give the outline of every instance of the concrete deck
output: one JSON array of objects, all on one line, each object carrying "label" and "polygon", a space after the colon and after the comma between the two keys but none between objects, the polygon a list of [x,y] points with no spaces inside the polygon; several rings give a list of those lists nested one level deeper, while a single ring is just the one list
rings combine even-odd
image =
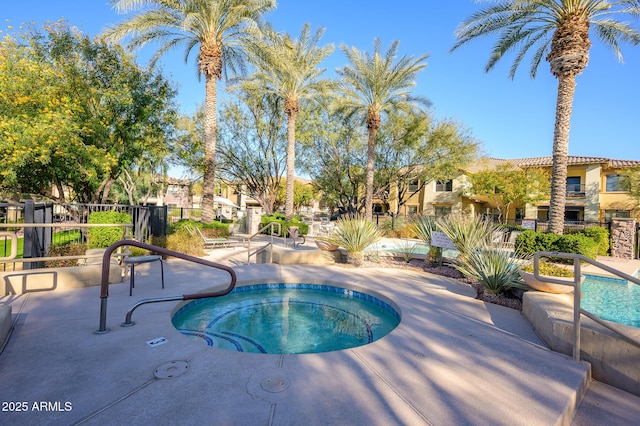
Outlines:
[{"label": "concrete deck", "polygon": [[[133,297],[128,297],[128,283],[110,285],[107,323],[112,331],[98,336],[99,296],[98,287],[2,297],[0,302],[13,307],[14,329],[0,359],[0,423],[32,425],[50,424],[204,424],[237,425],[342,424],[513,425],[594,424],[627,425],[640,418],[640,399],[597,382],[586,392],[590,380],[588,366],[548,350],[517,311],[475,300],[472,289],[443,278],[420,272],[391,269],[354,269],[338,266],[288,265],[240,265],[247,261],[245,250],[217,249],[210,259],[235,266],[240,282],[272,281],[329,282],[370,290],[392,300],[401,309],[402,323],[389,335],[369,345],[343,351],[305,355],[269,355],[240,353],[211,348],[180,334],[170,324],[170,313],[178,301],[141,306],[134,314],[135,327],[120,328],[127,310],[140,299],[185,294],[228,283],[228,274],[174,259],[165,262],[165,290],[160,289],[159,272],[145,264],[138,267]],[[151,347],[146,342],[163,336],[167,343]],[[22,412],[9,402],[21,402]],[[165,373],[173,378],[157,378]],[[586,397],[575,414],[585,392]]]}]

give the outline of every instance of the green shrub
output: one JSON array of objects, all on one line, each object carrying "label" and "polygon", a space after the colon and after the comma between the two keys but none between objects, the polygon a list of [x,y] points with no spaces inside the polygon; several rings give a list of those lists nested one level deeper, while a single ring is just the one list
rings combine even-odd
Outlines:
[{"label": "green shrub", "polygon": [[166,248],[170,250],[194,256],[201,256],[205,254],[203,247],[204,244],[202,238],[196,235],[193,235],[183,228],[181,228],[166,237]]},{"label": "green shrub", "polygon": [[519,257],[529,257],[536,252],[536,231],[528,229],[519,234],[516,238],[515,243],[515,250]]},{"label": "green shrub", "polygon": [[[112,244],[122,239],[124,234],[124,229],[120,227],[89,227],[88,230],[89,244],[90,248],[107,248]],[[88,224],[128,224],[132,223],[132,217],[126,212],[106,211],[104,212],[94,212],[89,215]]]},{"label": "green shrub", "polygon": [[170,224],[168,231],[169,236],[170,235],[181,230],[186,230],[187,227],[194,228],[198,228],[202,230],[203,235],[212,238],[227,238],[230,234],[230,229],[228,224],[215,221],[209,224],[202,223],[202,222],[190,219],[186,219]]},{"label": "green shrub", "polygon": [[583,234],[571,234],[569,235],[561,235],[556,241],[553,247],[553,251],[568,253],[582,254],[587,257],[595,259],[598,254],[598,244],[592,239]]},{"label": "green shrub", "polygon": [[272,222],[281,223],[281,228],[282,236],[288,236],[288,230],[290,226],[295,226],[299,227],[300,233],[304,235],[308,234],[308,224],[302,221],[300,216],[294,216],[291,221],[286,221],[285,216],[279,213],[268,215],[263,215],[261,219],[260,225],[260,229],[264,228],[267,225]]},{"label": "green shrub", "polygon": [[[532,230],[526,230],[517,237],[515,245],[519,253],[530,256],[539,251],[558,252],[581,254],[587,257],[594,258],[599,254],[599,250],[604,248],[604,242],[598,242],[584,233],[579,233],[563,235],[548,233],[536,232]],[[601,231],[589,231],[600,238],[602,238]],[[558,259],[558,261],[567,262],[567,260]],[[606,243],[608,248],[608,239]]]},{"label": "green shrub", "polygon": [[610,245],[610,234],[608,229],[602,227],[595,226],[586,228],[581,233],[592,239],[596,242],[597,246],[597,254],[600,255],[605,256],[609,255]]},{"label": "green shrub", "polygon": [[[539,262],[539,274],[542,275],[552,276],[559,277],[573,277],[574,275],[573,270],[550,262],[546,262],[542,261],[544,262]],[[521,268],[524,272],[534,273],[534,268],[533,264]]]},{"label": "green shrub", "polygon": [[[71,256],[84,255],[88,247],[86,244],[76,243],[65,243],[63,244],[54,244],[50,246],[47,252],[47,257],[64,256]],[[58,260],[54,260],[45,262],[45,266],[46,268],[77,266],[78,264],[78,259],[62,259]]]}]

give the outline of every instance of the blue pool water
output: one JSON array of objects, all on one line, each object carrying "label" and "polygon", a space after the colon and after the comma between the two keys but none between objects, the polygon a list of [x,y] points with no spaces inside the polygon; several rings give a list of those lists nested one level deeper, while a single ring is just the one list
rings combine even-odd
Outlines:
[{"label": "blue pool water", "polygon": [[379,339],[389,333],[399,324],[400,316],[392,306],[374,296],[347,289],[325,285],[280,283],[276,284],[261,284],[236,288],[228,295],[219,298],[195,300],[181,307],[172,317],[173,325],[183,334],[202,341],[211,346],[234,351],[259,353],[297,354],[326,352],[361,346]]},{"label": "blue pool water", "polygon": [[[377,243],[366,248],[365,252],[375,252],[398,253],[402,254],[410,248],[412,253],[415,254],[425,255],[429,253],[430,246],[424,243],[408,241],[409,242],[397,242]],[[458,251],[453,249],[443,249],[443,257],[455,258],[458,254]]]},{"label": "blue pool water", "polygon": [[640,328],[640,286],[625,280],[615,279],[588,275],[581,287],[583,294],[581,301],[581,308],[603,319],[623,324]]}]

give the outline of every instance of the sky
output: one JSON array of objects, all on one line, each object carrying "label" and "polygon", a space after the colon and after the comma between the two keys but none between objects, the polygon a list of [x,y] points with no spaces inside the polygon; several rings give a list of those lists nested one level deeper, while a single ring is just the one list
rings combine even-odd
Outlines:
[{"label": "sky", "polygon": [[[333,44],[336,50],[322,65],[326,77],[334,77],[336,69],[348,64],[339,46],[353,46],[362,51],[372,51],[374,38],[380,38],[384,52],[395,39],[400,41],[399,55],[418,56],[428,53],[427,66],[417,77],[414,93],[430,100],[434,118],[456,120],[480,143],[484,155],[504,159],[546,156],[551,156],[557,89],[557,80],[550,74],[548,62],[541,62],[536,79],[530,79],[528,57],[520,66],[513,81],[508,75],[513,56],[506,56],[489,74],[484,71],[495,37],[478,40],[449,53],[455,41],[454,32],[457,26],[482,5],[470,0],[394,0],[278,0],[278,8],[265,16],[275,29],[297,37],[304,23],[310,23],[314,32],[319,26],[326,29],[320,44]],[[569,155],[640,160],[640,46],[622,45],[624,64],[592,34],[592,45],[589,64],[578,78],[572,114]],[[118,15],[107,0],[2,0],[0,28],[6,32],[8,24],[17,29],[21,23],[53,21],[63,18],[86,34],[94,36],[131,15]],[[192,52],[189,63],[184,63],[184,49],[181,48],[164,56],[159,62],[166,77],[176,85],[181,112],[191,114],[204,100],[204,79],[198,81],[195,70],[196,49]],[[144,66],[156,48],[149,45],[136,52],[138,60]],[[224,84],[219,84],[220,92],[224,90]]]}]

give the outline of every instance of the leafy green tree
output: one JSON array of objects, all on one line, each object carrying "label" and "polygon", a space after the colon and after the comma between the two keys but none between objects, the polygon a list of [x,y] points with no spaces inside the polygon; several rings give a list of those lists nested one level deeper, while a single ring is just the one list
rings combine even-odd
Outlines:
[{"label": "leafy green tree", "polygon": [[241,98],[242,102],[224,104],[222,109],[219,130],[219,169],[221,177],[232,185],[256,199],[268,214],[273,213],[285,162],[284,150],[285,141],[284,128],[285,116],[281,98],[270,95],[263,95],[245,92]]},{"label": "leafy green tree", "polygon": [[421,191],[426,183],[436,180],[444,180],[454,178],[462,167],[475,159],[478,148],[478,144],[461,125],[451,120],[435,121],[425,111],[414,111],[407,113],[398,111],[389,113],[387,122],[381,127],[377,143],[375,188],[374,195],[382,200],[385,194],[394,193],[397,203],[395,213],[413,196]]},{"label": "leafy green tree", "polygon": [[263,91],[282,98],[284,102],[284,110],[287,117],[287,164],[285,214],[286,220],[291,220],[294,212],[294,196],[296,121],[302,103],[321,99],[318,95],[326,92],[332,86],[329,80],[320,78],[326,69],[319,68],[319,64],[333,52],[333,45],[321,47],[318,44],[324,32],[324,28],[318,29],[312,37],[310,24],[304,24],[297,40],[286,34],[282,35],[269,27],[263,31],[264,38],[252,38],[247,41],[247,50],[252,54],[248,57],[256,67],[256,72],[249,78],[248,82]]},{"label": "leafy green tree", "polygon": [[509,74],[512,79],[518,67],[529,51],[533,50],[530,75],[533,79],[543,58],[549,62],[551,72],[558,81],[555,124],[553,142],[553,156],[550,206],[549,231],[561,235],[564,229],[564,215],[566,199],[566,185],[570,123],[577,76],[583,72],[589,60],[589,54],[592,43],[589,36],[591,29],[604,44],[612,49],[621,61],[622,57],[620,46],[621,42],[640,43],[640,32],[623,19],[640,16],[640,3],[636,0],[621,1],[598,0],[517,0],[499,1],[495,0],[494,4],[480,9],[464,21],[456,31],[457,40],[452,51],[478,38],[498,33],[498,40],[494,46],[485,70],[490,71],[508,52],[516,52]]},{"label": "leafy green tree", "polygon": [[521,169],[508,162],[493,169],[487,169],[476,172],[470,178],[471,182],[470,195],[485,196],[494,202],[504,223],[507,223],[509,209],[515,204],[523,205],[539,201],[548,198],[549,192],[549,175],[545,170],[536,168]]},{"label": "leafy green tree", "polygon": [[[294,181],[294,213],[298,211],[301,207],[310,205],[310,204],[316,197],[316,193],[314,189],[314,185],[310,183],[306,183],[299,180]],[[280,181],[276,201],[274,205],[274,210],[276,210],[285,204],[286,200],[286,181]]]},{"label": "leafy green tree", "polygon": [[374,39],[373,54],[362,52],[354,47],[348,48],[345,44],[341,45],[341,49],[350,63],[337,71],[340,78],[340,99],[343,109],[359,117],[366,125],[368,131],[365,198],[365,219],[372,220],[373,204],[375,147],[376,136],[381,124],[381,114],[396,110],[409,111],[419,103],[427,103],[426,99],[412,96],[410,90],[415,84],[415,78],[418,72],[425,68],[427,55],[423,55],[418,58],[403,56],[396,61],[399,41],[394,41],[384,54],[381,50],[381,43],[379,39]]},{"label": "leafy green tree", "polygon": [[175,93],[168,82],[159,74],[139,67],[123,50],[85,36],[61,23],[45,25],[43,31],[32,29],[20,35],[19,39],[9,37],[2,44],[1,66],[7,70],[0,79],[0,112],[2,173],[6,178],[4,184],[12,187],[15,192],[29,192],[57,198],[50,188],[57,187],[58,199],[64,198],[64,187],[71,189],[71,200],[83,202],[107,202],[111,186],[125,170],[132,170],[143,161],[159,161],[167,152],[165,137],[172,132],[176,114],[173,98]]},{"label": "leafy green tree", "polygon": [[275,0],[111,0],[118,12],[126,13],[136,10],[141,10],[138,14],[123,22],[109,28],[104,34],[109,40],[118,41],[130,36],[129,47],[139,48],[152,41],[162,43],[151,60],[153,65],[166,52],[180,45],[185,46],[185,59],[187,59],[192,49],[199,44],[197,59],[198,70],[205,78],[205,115],[203,197],[202,204],[203,210],[202,221],[209,224],[214,220],[215,165],[217,122],[216,110],[217,98],[217,80],[221,79],[224,71],[235,72],[242,64],[242,51],[239,41],[243,35],[254,34],[262,14],[275,7]]},{"label": "leafy green tree", "polygon": [[364,210],[364,200],[361,196],[361,190],[364,186],[366,177],[365,170],[366,159],[364,146],[366,139],[360,126],[356,125],[354,118],[334,109],[326,109],[322,108],[305,112],[304,118],[300,120],[299,137],[299,142],[302,149],[299,153],[302,167],[313,180],[316,192],[320,193],[323,204],[333,212],[353,214]]}]

